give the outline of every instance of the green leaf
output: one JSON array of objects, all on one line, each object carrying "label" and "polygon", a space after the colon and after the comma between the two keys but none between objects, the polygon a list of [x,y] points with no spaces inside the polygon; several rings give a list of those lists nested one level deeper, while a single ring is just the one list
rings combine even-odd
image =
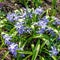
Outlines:
[{"label": "green leaf", "polygon": [[40,40],[38,40],[35,48],[33,51],[33,53],[32,60],[36,60],[37,57],[40,49]]},{"label": "green leaf", "polygon": [[45,60],[44,57],[41,57],[41,60]]},{"label": "green leaf", "polygon": [[56,1],[58,0],[52,0],[52,6],[54,9],[56,5]]},{"label": "green leaf", "polygon": [[53,60],[57,60],[55,56],[52,56]]},{"label": "green leaf", "polygon": [[0,2],[4,2],[4,0],[0,0]]},{"label": "green leaf", "polygon": [[45,45],[47,43],[47,39],[41,46],[41,51],[42,49]]},{"label": "green leaf", "polygon": [[35,34],[37,35],[33,35],[33,38],[40,38],[44,35],[40,34]]},{"label": "green leaf", "polygon": [[25,51],[17,50],[18,53],[23,54],[31,54],[32,56],[32,52],[30,51]]},{"label": "green leaf", "polygon": [[58,0],[52,0],[52,9],[51,10],[52,16],[56,15],[56,9],[55,11],[56,5],[56,1]]},{"label": "green leaf", "polygon": [[28,56],[23,59],[23,60],[27,60],[27,58],[28,58],[32,55],[28,55]]}]

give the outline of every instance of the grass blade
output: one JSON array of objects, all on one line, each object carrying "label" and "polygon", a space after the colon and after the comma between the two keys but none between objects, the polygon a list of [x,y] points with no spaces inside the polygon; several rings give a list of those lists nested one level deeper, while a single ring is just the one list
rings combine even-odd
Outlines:
[{"label": "grass blade", "polygon": [[23,54],[31,54],[32,56],[32,52],[30,51],[25,51],[17,50],[18,53]]},{"label": "grass blade", "polygon": [[40,49],[40,40],[38,40],[35,48],[33,51],[33,53],[32,60],[36,60],[37,57]]}]

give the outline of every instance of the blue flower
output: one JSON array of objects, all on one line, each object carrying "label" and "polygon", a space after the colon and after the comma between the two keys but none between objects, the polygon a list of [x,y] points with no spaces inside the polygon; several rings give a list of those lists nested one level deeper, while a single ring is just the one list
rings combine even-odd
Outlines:
[{"label": "blue flower", "polygon": [[44,17],[40,20],[38,22],[38,26],[41,26],[41,28],[46,28],[47,24],[49,21],[46,17],[47,16]]},{"label": "blue flower", "polygon": [[60,25],[60,21],[55,21],[54,20],[53,25],[57,25],[55,26]]},{"label": "blue flower", "polygon": [[57,39],[58,40],[60,41],[60,33]]},{"label": "blue flower", "polygon": [[24,18],[25,19],[27,15],[25,11],[24,14],[23,12],[20,16],[20,18]]},{"label": "blue flower", "polygon": [[25,19],[27,17],[32,18],[32,13],[30,12],[24,11],[26,12],[23,12],[20,16],[20,18],[24,18]]},{"label": "blue flower", "polygon": [[9,50],[12,55],[13,53],[13,55],[15,58],[17,54],[16,50],[18,49],[18,44],[12,43],[12,44],[8,46],[8,50]]},{"label": "blue flower", "polygon": [[60,25],[60,20],[58,18],[54,17],[52,17],[54,20],[53,24],[56,25]]},{"label": "blue flower", "polygon": [[4,40],[5,38],[5,44],[10,45],[11,44],[10,40],[12,39],[11,36],[10,36],[7,34],[3,34],[2,36]]},{"label": "blue flower", "polygon": [[44,20],[46,23],[46,25],[49,21],[48,17],[50,16],[45,16],[41,19]]},{"label": "blue flower", "polygon": [[53,36],[55,36],[55,32],[52,30],[50,30],[50,34]]},{"label": "blue flower", "polygon": [[17,22],[15,25],[16,28],[19,34],[23,34],[25,30],[25,27],[23,26],[23,22]]},{"label": "blue flower", "polygon": [[36,32],[39,34],[43,34],[45,31],[45,29],[43,28],[40,29]]},{"label": "blue flower", "polygon": [[49,28],[45,30],[52,36],[55,36],[56,35],[54,31],[51,29]]},{"label": "blue flower", "polygon": [[23,34],[25,30],[24,27],[25,26],[22,26],[17,30],[19,34]]},{"label": "blue flower", "polygon": [[55,25],[60,25],[60,21],[55,21]]},{"label": "blue flower", "polygon": [[19,15],[18,17],[16,13],[8,13],[7,15],[7,19],[11,22],[15,21],[13,20],[17,20],[21,17]]},{"label": "blue flower", "polygon": [[59,53],[55,46],[52,46],[51,48],[52,50],[48,51],[52,54],[49,55],[53,56],[54,55],[55,56]]},{"label": "blue flower", "polygon": [[34,13],[39,15],[43,13],[43,9],[39,6],[39,8],[36,8],[34,12]]},{"label": "blue flower", "polygon": [[42,20],[38,22],[38,26],[41,26],[41,28],[45,28],[47,26],[45,21]]}]

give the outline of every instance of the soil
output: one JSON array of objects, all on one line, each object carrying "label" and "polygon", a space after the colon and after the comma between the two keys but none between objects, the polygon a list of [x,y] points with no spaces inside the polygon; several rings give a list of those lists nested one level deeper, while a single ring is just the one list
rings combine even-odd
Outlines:
[{"label": "soil", "polygon": [[[6,52],[6,49],[8,48],[4,48],[0,50],[0,60],[2,60],[3,57]],[[11,60],[11,55],[9,53],[5,58],[5,60]]]},{"label": "soil", "polygon": [[[56,12],[57,10],[56,14],[56,17],[60,19],[60,0],[57,0],[56,7]],[[42,7],[46,8],[44,9],[51,8],[52,4],[52,0],[44,0],[44,5],[46,5]]]},{"label": "soil", "polygon": [[[5,0],[3,3],[4,6],[3,9],[6,13],[10,11],[12,11],[16,9],[18,9],[22,7],[26,7],[24,5],[18,2],[18,0],[15,2],[14,1],[16,0],[12,1],[14,0],[10,1],[12,0]],[[43,0],[43,4],[42,4],[44,9],[47,10],[45,9],[51,8],[52,4],[52,1],[51,3],[52,0]],[[56,7],[57,8],[55,8],[57,12],[56,13],[56,17],[60,19],[60,0],[57,0]],[[29,4],[32,5],[32,3]],[[31,1],[32,1],[33,0],[31,0]]]}]

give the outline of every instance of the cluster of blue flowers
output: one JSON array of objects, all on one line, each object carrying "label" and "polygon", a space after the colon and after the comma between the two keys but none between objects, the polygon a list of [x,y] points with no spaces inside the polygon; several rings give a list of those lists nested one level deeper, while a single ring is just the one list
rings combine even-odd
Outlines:
[{"label": "cluster of blue flowers", "polygon": [[16,56],[17,52],[15,51],[18,49],[18,45],[14,43],[13,43],[9,40],[12,40],[12,37],[7,34],[3,33],[5,34],[2,34],[3,39],[5,40],[5,44],[8,46],[8,50],[14,55],[12,56]]},{"label": "cluster of blue flowers", "polygon": [[23,22],[17,22],[15,26],[19,34],[23,34],[25,30],[23,24]]},{"label": "cluster of blue flowers", "polygon": [[31,29],[30,28],[23,25],[25,23],[23,22],[18,22],[15,24],[16,30],[17,30],[19,34],[28,33],[30,33]]},{"label": "cluster of blue flowers", "polygon": [[7,19],[12,22],[19,19],[21,17],[19,16],[15,13],[8,13],[7,15]]},{"label": "cluster of blue flowers", "polygon": [[[43,8],[39,7],[40,8],[36,8],[31,14],[31,12],[27,12],[27,10],[25,10],[25,11],[21,16],[19,13],[19,15],[15,13],[9,13],[7,14],[7,18],[10,22],[17,21],[15,25],[14,25],[16,29],[19,34],[30,33],[31,33],[32,29],[30,25],[30,27],[24,25],[26,24],[25,21],[27,16],[32,19],[33,15],[33,14],[40,15],[44,12]],[[35,31],[39,34],[42,34],[47,31],[50,35],[55,36],[55,32],[53,31],[54,30],[48,27],[47,26],[49,22],[49,18],[48,20],[47,16],[42,17],[44,18],[38,19],[37,18],[37,22],[35,21],[31,23],[33,26],[36,25],[39,27],[37,29],[39,30]],[[4,35],[2,35],[5,40],[5,44],[9,45],[8,48],[11,53],[12,53],[15,57],[17,53],[16,52],[17,48],[18,50],[18,44],[17,44],[10,42],[11,38],[11,36],[3,34]],[[57,55],[59,53],[56,48],[52,46],[51,48],[53,49],[48,52],[51,52],[51,55]],[[60,25],[60,23],[59,19],[58,19],[54,17],[53,16],[54,22],[53,24],[56,25]],[[22,21],[19,20],[22,19]]]},{"label": "cluster of blue flowers", "polygon": [[[12,40],[12,36],[8,35],[9,34],[2,33],[2,36],[5,41],[5,43],[8,47],[8,49],[13,56],[16,57],[17,53],[16,50],[22,50],[22,48],[18,48],[18,44],[12,42],[9,40]],[[26,55],[22,54],[20,55],[23,57]]]}]

